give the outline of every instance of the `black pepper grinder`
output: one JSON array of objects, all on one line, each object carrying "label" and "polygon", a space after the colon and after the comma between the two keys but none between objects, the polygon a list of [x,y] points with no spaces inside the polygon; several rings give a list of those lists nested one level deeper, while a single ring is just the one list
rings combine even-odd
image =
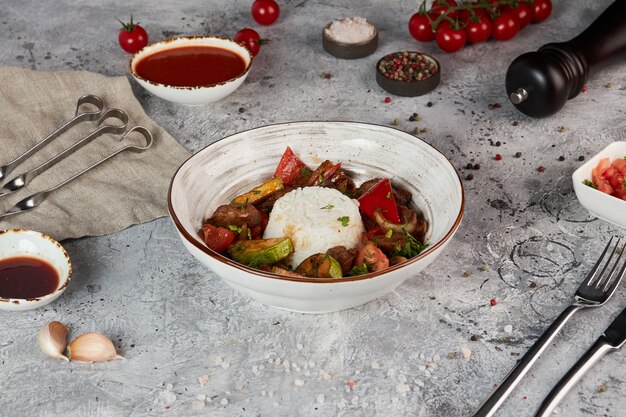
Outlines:
[{"label": "black pepper grinder", "polygon": [[560,43],[551,43],[543,46],[536,52],[525,53],[512,62],[506,74],[506,90],[511,101],[521,112],[533,117],[544,117],[554,114],[564,106],[567,100],[574,98],[581,92],[589,77],[609,62],[626,57],[626,0],[616,0],[582,33],[569,41]]}]

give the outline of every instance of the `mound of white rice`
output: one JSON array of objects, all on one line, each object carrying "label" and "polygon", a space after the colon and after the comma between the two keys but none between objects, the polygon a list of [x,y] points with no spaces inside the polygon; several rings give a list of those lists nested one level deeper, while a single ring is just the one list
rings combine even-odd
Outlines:
[{"label": "mound of white rice", "polygon": [[276,201],[270,215],[268,224],[263,238],[290,237],[294,247],[294,253],[285,261],[294,268],[311,255],[325,252],[332,247],[342,245],[349,249],[357,247],[365,230],[356,200],[351,199],[335,189],[320,187],[307,187],[296,189],[286,194]]}]

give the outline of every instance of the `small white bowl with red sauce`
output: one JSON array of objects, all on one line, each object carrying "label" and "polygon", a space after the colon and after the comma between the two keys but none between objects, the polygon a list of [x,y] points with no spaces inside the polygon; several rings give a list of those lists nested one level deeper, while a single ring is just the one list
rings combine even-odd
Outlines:
[{"label": "small white bowl with red sauce", "polygon": [[229,95],[241,85],[247,76],[252,62],[252,55],[245,47],[229,39],[217,37],[183,37],[170,39],[149,45],[132,56],[130,63],[130,71],[135,80],[149,92],[165,100],[185,105],[202,105],[218,101]]},{"label": "small white bowl with red sauce", "polygon": [[64,292],[71,280],[72,266],[68,254],[60,244],[49,236],[35,231],[18,229],[0,230],[0,310],[17,311],[34,309],[48,304],[56,299]]}]

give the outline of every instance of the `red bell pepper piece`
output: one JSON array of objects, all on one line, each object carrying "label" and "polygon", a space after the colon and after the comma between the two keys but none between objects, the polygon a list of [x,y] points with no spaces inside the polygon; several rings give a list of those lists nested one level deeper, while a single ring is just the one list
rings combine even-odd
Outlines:
[{"label": "red bell pepper piece", "polygon": [[221,227],[216,227],[208,223],[203,225],[202,231],[205,244],[211,249],[219,253],[223,253],[233,242],[235,240],[236,234],[232,231],[228,229]]},{"label": "red bell pepper piece", "polygon": [[373,213],[376,211],[380,211],[386,219],[393,223],[399,224],[401,221],[389,178],[383,178],[369,189],[368,191],[358,198],[360,210],[369,217],[374,219]]},{"label": "red bell pepper piece", "polygon": [[293,152],[290,147],[287,147],[275,171],[274,177],[280,177],[284,185],[290,185],[294,184],[302,168],[305,168],[306,166]]}]

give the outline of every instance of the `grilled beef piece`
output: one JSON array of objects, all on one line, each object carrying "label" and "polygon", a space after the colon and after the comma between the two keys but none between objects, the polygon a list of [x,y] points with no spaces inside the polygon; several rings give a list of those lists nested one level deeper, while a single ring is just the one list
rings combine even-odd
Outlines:
[{"label": "grilled beef piece", "polygon": [[397,184],[392,183],[392,188],[394,192],[394,197],[397,204],[403,206],[408,206],[412,199],[412,193]]},{"label": "grilled beef piece", "polygon": [[370,240],[374,242],[379,249],[388,254],[392,254],[396,252],[396,248],[405,246],[407,242],[406,235],[403,233],[393,233],[389,238],[385,235],[376,235],[371,237]]},{"label": "grilled beef piece", "polygon": [[251,204],[247,204],[242,206],[224,205],[218,207],[213,214],[207,221],[209,223],[215,226],[223,227],[227,227],[230,225],[236,226],[241,228],[245,226],[252,229],[260,225],[263,221],[263,216],[257,208]]},{"label": "grilled beef piece", "polygon": [[357,253],[357,249],[348,249],[343,246],[336,246],[327,250],[326,253],[335,259],[341,266],[343,275],[347,276],[352,267]]},{"label": "grilled beef piece", "polygon": [[375,178],[364,182],[356,189],[354,194],[354,198],[357,199],[360,197],[372,188],[376,183],[380,181],[380,178]]},{"label": "grilled beef piece", "polygon": [[278,199],[294,189],[294,188],[290,187],[286,187],[286,188],[276,191],[268,196],[268,197],[261,202],[255,205],[256,208],[265,212],[268,213],[272,210],[275,203]]}]

